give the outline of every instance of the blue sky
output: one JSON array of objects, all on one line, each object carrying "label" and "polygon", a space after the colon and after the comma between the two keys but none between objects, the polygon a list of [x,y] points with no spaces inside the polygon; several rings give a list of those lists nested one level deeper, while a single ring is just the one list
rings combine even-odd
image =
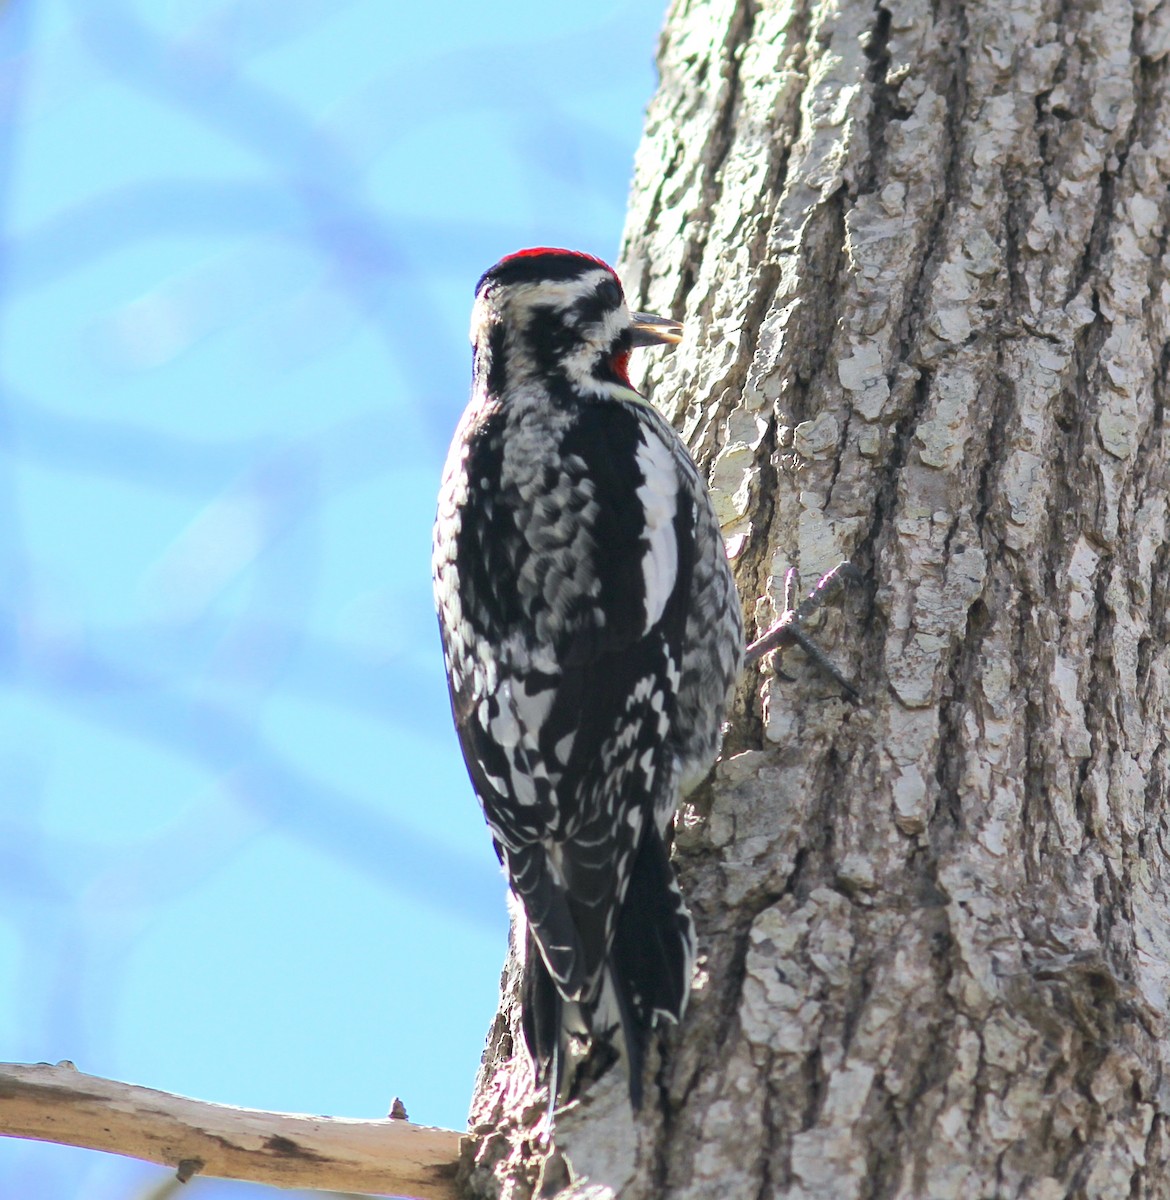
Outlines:
[{"label": "blue sky", "polygon": [[[386,4],[367,0],[163,0],[150,4],[15,0],[0,9],[0,742],[0,1059],[74,1061],[84,1070],[225,1103],[373,1118],[401,1095],[413,1120],[461,1127],[494,999],[507,936],[503,885],[451,731],[429,588],[429,531],[441,462],[466,394],[468,310],[475,278],[500,255],[528,244],[564,244],[615,257],[663,10],[655,3]],[[0,1196],[127,1198],[148,1184],[150,1168],[57,1147],[0,1141]],[[260,1195],[254,1188],[201,1186],[206,1195]]]}]

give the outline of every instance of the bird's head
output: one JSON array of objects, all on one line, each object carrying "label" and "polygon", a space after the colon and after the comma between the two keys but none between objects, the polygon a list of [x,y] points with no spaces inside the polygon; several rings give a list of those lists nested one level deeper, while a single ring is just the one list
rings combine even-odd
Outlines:
[{"label": "bird's head", "polygon": [[470,327],[478,380],[496,397],[532,382],[548,386],[566,382],[576,393],[608,395],[633,392],[626,372],[630,352],[638,346],[678,343],[683,327],[676,321],[628,310],[619,278],[610,266],[594,256],[562,249],[541,247],[519,251],[502,259],[480,277]]}]

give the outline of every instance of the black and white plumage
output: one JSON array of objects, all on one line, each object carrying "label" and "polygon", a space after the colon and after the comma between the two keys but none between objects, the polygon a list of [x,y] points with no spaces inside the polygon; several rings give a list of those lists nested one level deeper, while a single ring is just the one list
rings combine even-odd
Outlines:
[{"label": "black and white plumage", "polygon": [[678,341],[681,328],[675,322],[628,312],[616,274],[598,258],[545,247],[508,256],[483,275],[477,287],[471,329],[474,359],[472,396],[453,440],[442,481],[434,536],[433,577],[454,718],[468,770],[525,922],[524,1031],[539,1077],[548,1076],[555,1099],[562,1091],[568,1046],[607,1037],[619,1025],[628,1061],[631,1103],[640,1105],[644,1051],[656,1020],[682,1018],[695,956],[694,929],[668,857],[668,830],[680,796],[707,773],[718,751],[727,698],[742,665],[745,641],[740,604],[705,483],[672,426],[630,386],[625,367],[633,347]]}]

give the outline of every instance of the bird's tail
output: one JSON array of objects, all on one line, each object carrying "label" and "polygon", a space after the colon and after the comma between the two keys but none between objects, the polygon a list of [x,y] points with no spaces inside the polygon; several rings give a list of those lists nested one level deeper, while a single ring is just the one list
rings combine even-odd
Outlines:
[{"label": "bird's tail", "polygon": [[692,919],[683,899],[662,836],[653,824],[645,831],[616,924],[612,944],[594,1000],[578,1003],[568,1002],[560,995],[529,932],[522,996],[523,1032],[540,1083],[548,1083],[551,1109],[563,1098],[572,1045],[590,1041],[593,1053],[601,1049],[598,1043],[612,1044],[618,1031],[627,1066],[631,1107],[641,1109],[645,1058],[653,1028],[660,1018],[678,1023],[685,1011],[695,959],[695,933]]},{"label": "bird's tail", "polygon": [[677,1024],[685,1012],[695,960],[695,934],[692,918],[685,904],[663,838],[653,824],[644,835],[617,922],[607,970],[617,997],[619,1018],[626,1050],[631,1105],[636,1111],[641,1106],[643,1067],[652,1029],[660,1017]]}]

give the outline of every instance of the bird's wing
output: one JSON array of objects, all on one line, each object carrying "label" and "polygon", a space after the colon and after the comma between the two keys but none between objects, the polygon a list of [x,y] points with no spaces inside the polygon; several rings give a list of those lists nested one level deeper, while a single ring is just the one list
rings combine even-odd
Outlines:
[{"label": "bird's wing", "polygon": [[[612,941],[616,916],[646,821],[652,819],[656,796],[675,785],[670,733],[678,684],[693,552],[693,505],[683,493],[672,447],[636,406],[598,401],[576,412],[547,463],[534,464],[518,485],[507,469],[500,439],[484,436],[467,461],[468,497],[461,514],[459,563],[475,563],[460,581],[465,668],[453,674],[452,701],[464,756],[497,845],[550,972],[562,994],[571,999],[591,994]],[[537,482],[524,495],[524,480]]]}]

